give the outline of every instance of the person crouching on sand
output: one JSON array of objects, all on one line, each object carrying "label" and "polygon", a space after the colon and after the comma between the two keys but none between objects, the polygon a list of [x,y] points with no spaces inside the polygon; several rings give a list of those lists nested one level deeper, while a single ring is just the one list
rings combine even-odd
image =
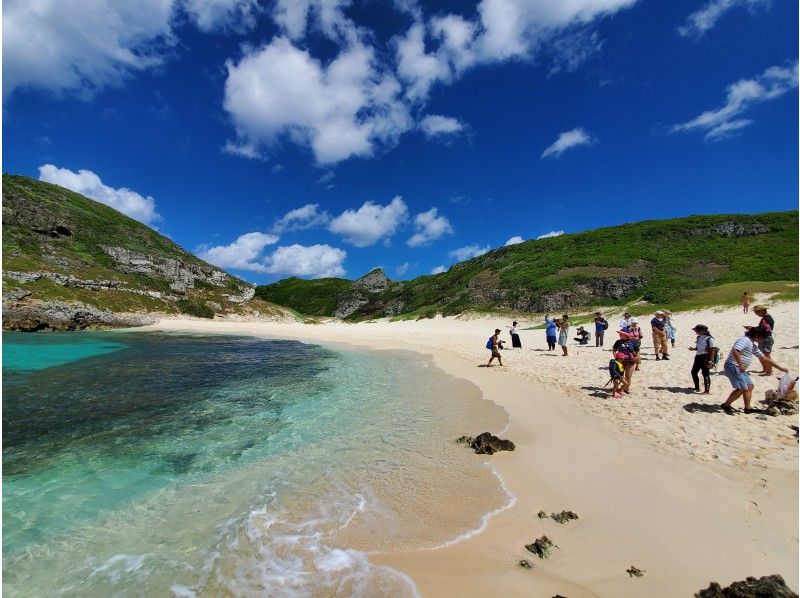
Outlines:
[{"label": "person crouching on sand", "polygon": [[499,351],[502,347],[502,342],[500,339],[500,329],[496,329],[494,335],[490,338],[491,344],[491,356],[487,365],[487,367],[491,367],[492,361],[496,358],[500,366],[503,366],[501,356]]},{"label": "person crouching on sand", "polygon": [[558,332],[558,343],[562,348],[563,353],[562,356],[568,356],[568,350],[567,343],[568,339],[569,323],[569,316],[565,313],[560,320],[557,320]]},{"label": "person crouching on sand", "polygon": [[704,387],[703,394],[710,394],[710,383],[711,385],[710,370],[714,364],[715,353],[718,351],[715,340],[711,335],[707,326],[699,324],[692,329],[697,336],[695,347],[691,347],[688,349],[697,352],[691,371],[691,376],[694,383],[694,391],[700,393],[700,386],[698,373],[702,372]]},{"label": "person crouching on sand", "polygon": [[788,372],[788,370],[777,364],[769,357],[764,356],[756,344],[760,340],[768,333],[764,328],[756,327],[749,330],[735,342],[724,365],[724,371],[731,383],[733,390],[726,401],[720,406],[725,413],[732,415],[733,411],[731,405],[742,395],[744,399],[744,414],[755,412],[751,407],[753,384],[747,370],[754,356],[760,359],[762,363],[766,363],[783,372]]}]

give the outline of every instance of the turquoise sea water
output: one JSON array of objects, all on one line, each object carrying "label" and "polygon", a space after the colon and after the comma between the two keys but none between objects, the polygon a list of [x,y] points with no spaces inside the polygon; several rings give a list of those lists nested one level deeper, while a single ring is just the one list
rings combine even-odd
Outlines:
[{"label": "turquoise sea water", "polygon": [[[413,584],[401,573],[368,563],[371,551],[418,549],[440,544],[476,526],[483,513],[506,500],[492,475],[451,439],[462,433],[502,426],[503,416],[496,407],[479,399],[472,385],[447,378],[418,356],[336,350],[293,341],[235,337],[128,332],[3,335],[3,581],[7,596],[271,595],[401,596],[414,594]],[[484,504],[468,497],[485,496]]]}]

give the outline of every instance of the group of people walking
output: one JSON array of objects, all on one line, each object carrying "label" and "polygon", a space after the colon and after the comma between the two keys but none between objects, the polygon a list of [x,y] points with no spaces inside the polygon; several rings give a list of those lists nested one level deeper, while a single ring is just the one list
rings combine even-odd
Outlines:
[{"label": "group of people walking", "polygon": [[[759,375],[770,376],[774,368],[783,372],[788,371],[771,359],[775,321],[765,305],[756,305],[751,310],[760,318],[757,326],[745,326],[744,335],[737,339],[724,362],[723,369],[733,388],[727,399],[720,407],[725,413],[732,414],[734,402],[741,396],[744,401],[744,413],[751,413],[753,383],[747,370],[754,358],[758,358],[763,368]],[[634,372],[639,370],[642,339],[644,335],[637,320],[630,312],[625,312],[616,332],[618,336],[611,348],[612,354],[608,368],[612,385],[612,398],[619,398],[630,393]],[[722,354],[715,338],[706,324],[698,324],[692,328],[696,337],[694,345],[688,348],[695,353],[690,373],[695,392],[707,395],[711,393],[711,372],[721,360]],[[677,330],[671,320],[671,313],[664,310],[657,310],[650,321],[655,361],[670,361],[670,350],[676,346]],[[568,356],[569,314],[558,318],[545,314],[545,333],[548,349],[553,352],[557,344],[562,348],[562,356]],[[601,312],[596,312],[593,321],[596,347],[603,347],[608,323]],[[500,329],[496,329],[486,346],[492,351],[488,366],[496,359],[502,366]],[[591,334],[581,325],[574,340],[582,345],[588,344]],[[516,320],[510,328],[513,348],[522,348]],[[749,294],[745,293],[741,300],[744,313],[748,313],[750,306]]]}]

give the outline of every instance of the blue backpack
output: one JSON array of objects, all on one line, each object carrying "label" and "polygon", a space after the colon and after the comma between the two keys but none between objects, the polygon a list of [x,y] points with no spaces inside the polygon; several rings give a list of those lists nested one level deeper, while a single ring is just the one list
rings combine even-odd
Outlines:
[{"label": "blue backpack", "polygon": [[609,362],[609,373],[612,379],[619,379],[623,377],[624,373],[621,364],[618,360],[612,358]]},{"label": "blue backpack", "polygon": [[486,349],[490,349],[490,351],[493,347],[493,337],[490,337],[487,342],[486,345]]}]

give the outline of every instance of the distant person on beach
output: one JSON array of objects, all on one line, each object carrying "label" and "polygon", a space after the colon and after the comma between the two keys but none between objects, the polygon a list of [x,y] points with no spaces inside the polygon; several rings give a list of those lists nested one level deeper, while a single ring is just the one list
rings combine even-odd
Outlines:
[{"label": "distant person on beach", "polygon": [[666,325],[665,321],[666,317],[664,312],[659,310],[655,314],[651,321],[651,326],[655,357],[657,361],[661,359],[665,360],[669,359],[668,355],[669,351],[667,340],[667,335],[665,329]]},{"label": "distant person on beach", "polygon": [[608,323],[603,316],[601,312],[596,312],[594,320],[595,328],[595,335],[596,347],[603,347],[604,333],[608,327]]},{"label": "distant person on beach", "polygon": [[748,313],[750,304],[750,299],[749,294],[746,290],[742,296],[740,300],[740,305],[741,305],[743,309],[743,313]]},{"label": "distant person on beach", "polygon": [[758,347],[756,343],[764,338],[767,332],[764,328],[755,327],[746,331],[745,335],[739,338],[734,344],[724,365],[724,371],[731,383],[733,390],[726,401],[721,406],[722,410],[729,415],[734,414],[731,406],[740,396],[744,396],[744,413],[748,414],[755,411],[751,407],[753,384],[747,370],[754,356],[760,359],[762,363],[767,363],[779,370],[786,373],[788,370],[774,362],[771,358],[764,355]]},{"label": "distant person on beach", "polygon": [[620,321],[618,330],[621,330],[625,332],[628,332],[632,315],[631,313],[625,312],[621,321]]},{"label": "distant person on beach", "polygon": [[501,355],[499,351],[502,347],[502,342],[500,339],[500,329],[496,329],[494,335],[488,340],[487,346],[491,351],[491,356],[487,365],[487,367],[491,367],[492,361],[496,358],[500,366],[503,366],[502,361]]},{"label": "distant person on beach", "polygon": [[567,345],[569,329],[569,316],[566,314],[564,314],[561,319],[557,320],[558,332],[558,343],[561,347],[563,352],[562,356],[568,356],[568,349]]},{"label": "distant person on beach", "polygon": [[[767,313],[767,306],[763,305],[757,305],[753,307],[754,313],[760,318],[758,327],[763,329],[765,333],[764,337],[759,341],[758,346],[761,351],[766,357],[770,357],[774,344],[774,338],[773,334],[775,323],[774,319],[771,315]],[[757,373],[762,376],[768,376],[772,375],[772,366],[768,363],[762,362],[762,371]]]},{"label": "distant person on beach", "polygon": [[590,336],[589,332],[585,330],[583,326],[579,326],[576,332],[577,336],[573,339],[579,343],[579,344],[584,345],[588,344]]},{"label": "distant person on beach", "polygon": [[716,352],[719,350],[714,339],[706,325],[698,324],[692,329],[697,336],[695,346],[688,349],[698,352],[696,353],[691,371],[691,376],[694,383],[694,392],[700,392],[700,386],[698,373],[702,372],[704,387],[703,394],[710,394],[710,383],[711,385],[710,371],[714,364]]},{"label": "distant person on beach", "polygon": [[521,341],[519,335],[517,331],[517,321],[514,321],[511,326],[509,330],[512,341],[512,348],[522,348]]},{"label": "distant person on beach", "polygon": [[546,337],[548,346],[548,350],[555,350],[557,339],[557,335],[558,327],[556,319],[549,316],[549,314],[545,314],[546,333]]},{"label": "distant person on beach", "polygon": [[671,348],[675,347],[677,332],[671,321],[671,312],[665,310],[665,330],[668,339],[670,343]]}]

